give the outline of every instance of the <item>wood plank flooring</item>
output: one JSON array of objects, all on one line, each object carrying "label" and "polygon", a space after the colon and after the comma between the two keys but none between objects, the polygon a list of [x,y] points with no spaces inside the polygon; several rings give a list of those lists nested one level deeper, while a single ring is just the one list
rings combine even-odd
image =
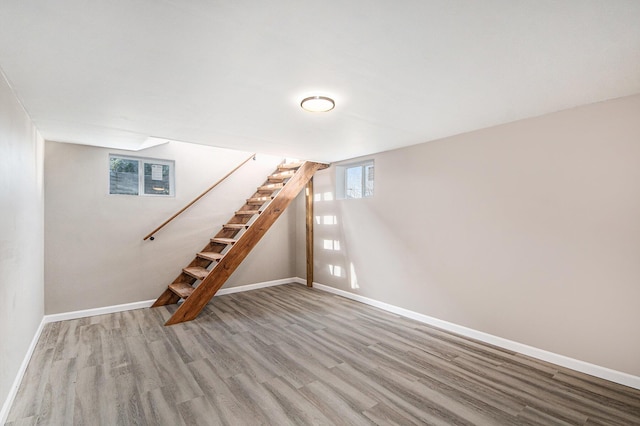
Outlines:
[{"label": "wood plank flooring", "polygon": [[137,310],[48,324],[44,330],[9,415],[8,425],[295,425],[317,424],[362,425],[640,425],[640,391],[635,390],[458,336],[356,302],[295,284],[215,297],[196,321],[164,327],[176,306]]}]

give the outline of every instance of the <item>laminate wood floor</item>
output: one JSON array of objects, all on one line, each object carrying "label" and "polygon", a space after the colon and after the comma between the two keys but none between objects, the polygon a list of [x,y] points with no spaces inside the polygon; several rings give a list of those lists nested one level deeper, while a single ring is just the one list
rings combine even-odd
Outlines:
[{"label": "laminate wood floor", "polygon": [[293,284],[216,297],[196,321],[168,327],[162,326],[176,306],[130,311],[48,324],[41,336],[9,416],[9,425],[262,425],[336,424],[341,425],[400,424],[473,425],[640,425],[640,391],[632,389],[452,334],[341,297]]}]

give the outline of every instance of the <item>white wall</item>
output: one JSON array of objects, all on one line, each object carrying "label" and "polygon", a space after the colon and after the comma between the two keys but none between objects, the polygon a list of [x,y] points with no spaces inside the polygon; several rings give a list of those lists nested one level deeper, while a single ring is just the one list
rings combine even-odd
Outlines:
[{"label": "white wall", "polygon": [[[108,306],[157,298],[202,248],[275,168],[282,158],[259,155],[256,161],[250,161],[208,195],[157,234],[155,241],[142,241],[143,237],[250,155],[247,153],[191,144],[171,143],[134,153],[87,146],[47,142],[45,160],[46,202],[45,311],[50,314]],[[108,194],[109,174],[108,153],[176,160],[176,197],[143,197]],[[295,213],[285,212],[227,283],[224,288],[285,278],[293,276],[295,239],[289,231],[289,223],[295,219]]]},{"label": "white wall", "polygon": [[[315,281],[466,327],[640,377],[640,131],[640,94],[569,110],[371,156],[375,161],[375,195],[373,199],[321,201],[315,203],[316,216],[337,215],[338,225],[315,225]],[[335,193],[335,166],[315,175],[316,193]],[[297,275],[304,277],[304,224],[297,226]],[[323,250],[324,239],[341,241],[341,251]],[[347,273],[340,277],[329,275],[329,265],[341,266]]]},{"label": "white wall", "polygon": [[[10,89],[4,77],[0,74],[0,403],[5,404],[31,342],[42,320],[44,311],[43,280],[43,187],[42,181],[43,159],[43,141],[36,129]],[[4,405],[3,414],[8,407]]]}]

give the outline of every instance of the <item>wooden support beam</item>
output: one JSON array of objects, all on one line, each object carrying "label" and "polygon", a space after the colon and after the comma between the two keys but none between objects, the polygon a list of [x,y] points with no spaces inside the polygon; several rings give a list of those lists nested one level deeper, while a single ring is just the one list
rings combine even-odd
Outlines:
[{"label": "wooden support beam", "polygon": [[306,275],[307,287],[313,287],[314,256],[314,209],[313,200],[314,196],[313,189],[313,176],[307,184],[305,193],[306,215]]}]

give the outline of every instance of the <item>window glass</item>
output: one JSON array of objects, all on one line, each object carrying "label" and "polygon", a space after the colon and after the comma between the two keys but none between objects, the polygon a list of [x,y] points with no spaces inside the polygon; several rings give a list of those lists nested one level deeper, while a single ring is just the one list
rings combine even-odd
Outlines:
[{"label": "window glass", "polygon": [[110,159],[110,194],[139,195],[139,182],[138,171],[139,161],[135,160],[112,156]]},{"label": "window glass", "polygon": [[369,197],[373,196],[374,178],[374,169],[373,164],[364,166],[365,170],[365,178],[363,192],[364,190],[363,197]]},{"label": "window glass", "polygon": [[362,191],[363,171],[361,166],[357,166],[355,167],[350,167],[346,169],[346,185],[345,192],[346,198],[362,198],[363,194]]},{"label": "window glass", "polygon": [[116,155],[109,155],[110,169],[109,194],[132,195],[155,196],[174,196],[174,162],[169,160],[158,160],[143,158],[127,157]]},{"label": "window glass", "polygon": [[167,195],[171,194],[170,170],[170,166],[166,164],[157,164],[144,162],[144,194]]},{"label": "window glass", "polygon": [[372,197],[374,193],[374,163],[372,159],[358,163],[346,164],[336,166],[336,197],[339,199],[355,199]]}]

